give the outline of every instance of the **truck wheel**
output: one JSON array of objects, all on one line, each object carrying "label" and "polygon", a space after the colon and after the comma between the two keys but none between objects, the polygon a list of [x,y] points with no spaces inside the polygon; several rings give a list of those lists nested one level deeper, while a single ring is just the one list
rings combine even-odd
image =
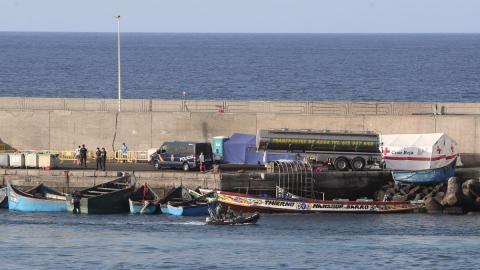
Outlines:
[{"label": "truck wheel", "polygon": [[160,165],[159,161],[154,161],[154,164],[153,164],[156,169],[159,170],[161,169],[161,165]]},{"label": "truck wheel", "polygon": [[188,163],[183,163],[182,167],[184,171],[189,171],[190,167],[189,167]]},{"label": "truck wheel", "polygon": [[363,170],[366,164],[365,160],[361,157],[357,157],[352,160],[352,166],[353,170],[358,171],[359,171]]},{"label": "truck wheel", "polygon": [[349,165],[348,161],[347,159],[343,157],[340,157],[335,160],[334,165],[335,169],[339,171],[346,171],[348,169]]}]

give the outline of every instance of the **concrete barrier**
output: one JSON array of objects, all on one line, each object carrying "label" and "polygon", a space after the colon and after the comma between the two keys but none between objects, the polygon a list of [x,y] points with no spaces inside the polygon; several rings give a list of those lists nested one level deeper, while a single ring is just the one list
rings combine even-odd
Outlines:
[{"label": "concrete barrier", "polygon": [[13,98],[0,98],[0,141],[8,147],[21,150],[72,150],[79,145],[84,144],[91,150],[98,146],[117,150],[122,142],[126,142],[130,150],[144,150],[157,147],[165,140],[190,140],[209,141],[212,137],[221,135],[228,136],[235,132],[254,133],[261,128],[317,129],[364,131],[368,130],[383,133],[417,133],[446,132],[460,144],[463,162],[467,165],[480,165],[480,146],[477,142],[480,135],[480,103],[420,103],[398,102],[299,102],[206,100],[122,100],[122,111],[118,113],[118,101],[114,99]]}]

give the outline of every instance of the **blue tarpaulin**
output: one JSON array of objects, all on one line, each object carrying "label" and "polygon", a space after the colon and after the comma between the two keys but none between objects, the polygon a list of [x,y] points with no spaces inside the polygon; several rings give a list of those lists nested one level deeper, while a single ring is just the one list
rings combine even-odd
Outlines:
[{"label": "blue tarpaulin", "polygon": [[[257,152],[256,147],[256,135],[236,133],[231,136],[229,140],[225,141],[224,146],[224,162],[228,163],[245,164],[263,164],[264,156],[264,152]],[[268,162],[282,159],[287,160],[293,160],[296,158],[296,154],[288,153],[277,153],[267,152],[266,161]]]},{"label": "blue tarpaulin", "polygon": [[256,141],[256,135],[247,134],[235,133],[224,144],[224,161],[228,163],[247,164],[257,164]]}]

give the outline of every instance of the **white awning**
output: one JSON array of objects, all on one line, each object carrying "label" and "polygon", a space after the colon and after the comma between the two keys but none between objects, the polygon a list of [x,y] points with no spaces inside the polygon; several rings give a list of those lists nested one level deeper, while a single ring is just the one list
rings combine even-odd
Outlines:
[{"label": "white awning", "polygon": [[443,167],[451,163],[456,157],[458,153],[458,146],[456,142],[444,133],[429,133],[427,134],[386,134],[380,135],[380,149],[383,158],[386,164],[386,169],[399,170],[423,170],[439,168]]}]

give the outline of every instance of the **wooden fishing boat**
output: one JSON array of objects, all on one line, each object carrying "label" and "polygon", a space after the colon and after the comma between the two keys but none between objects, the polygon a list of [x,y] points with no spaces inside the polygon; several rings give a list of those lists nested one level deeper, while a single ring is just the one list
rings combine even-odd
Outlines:
[{"label": "wooden fishing boat", "polygon": [[176,216],[205,216],[209,214],[208,212],[209,206],[207,203],[182,203],[176,204],[172,202],[168,202],[166,206],[167,207],[162,207],[162,212],[165,213]]},{"label": "wooden fishing boat", "polygon": [[[128,198],[131,197],[135,187],[134,181],[132,181],[129,175],[127,175],[105,183],[100,184],[90,188],[79,191],[81,196],[80,205],[80,212],[83,214],[102,214],[125,213],[129,212],[129,207]],[[72,195],[67,195],[67,211],[73,211]]]},{"label": "wooden fishing boat", "polygon": [[129,203],[130,213],[135,214],[152,214],[159,213],[160,208],[159,203],[159,197],[145,182],[142,186],[135,190],[135,191],[129,199]]},{"label": "wooden fishing boat", "polygon": [[246,212],[289,213],[318,213],[322,212],[353,213],[399,213],[412,212],[424,208],[424,204],[405,201],[373,201],[365,200],[359,201],[335,200],[297,199],[288,199],[266,198],[257,197],[245,194],[219,191],[216,191],[216,198],[217,202],[227,206],[231,206],[234,209]]},{"label": "wooden fishing boat", "polygon": [[23,191],[8,183],[8,206],[10,210],[20,211],[25,212],[57,212],[66,211],[66,195],[64,194],[49,188],[42,184],[39,185],[27,191]]},{"label": "wooden fishing boat", "polygon": [[439,168],[425,170],[411,171],[393,171],[392,176],[395,182],[401,184],[410,184],[419,185],[434,184],[443,183],[447,182],[449,178],[455,176],[455,170],[456,160],[447,165],[443,167]]},{"label": "wooden fishing boat", "polygon": [[245,217],[241,216],[235,217],[231,219],[220,219],[214,218],[211,214],[211,216],[206,218],[206,223],[209,225],[239,225],[254,224],[258,221],[260,217],[260,213],[253,213],[255,214]]},{"label": "wooden fishing boat", "polygon": [[8,209],[8,187],[2,187],[4,188],[0,188],[0,209],[3,208]]},{"label": "wooden fishing boat", "polygon": [[193,196],[191,191],[181,186],[171,190],[167,195],[163,201],[161,208],[162,213],[178,216],[204,216],[208,215],[209,206],[204,197],[202,196]]}]

